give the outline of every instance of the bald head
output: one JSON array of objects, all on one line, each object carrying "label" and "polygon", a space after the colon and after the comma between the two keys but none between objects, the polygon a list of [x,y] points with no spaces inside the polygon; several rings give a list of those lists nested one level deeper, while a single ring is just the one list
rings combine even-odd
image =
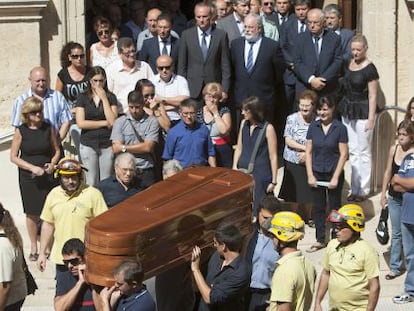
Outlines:
[{"label": "bald head", "polygon": [[318,36],[323,32],[324,26],[324,14],[322,10],[316,8],[308,11],[307,16],[308,29],[312,35],[318,35]]},{"label": "bald head", "polygon": [[29,80],[31,84],[31,89],[34,94],[40,97],[44,96],[47,90],[47,86],[48,82],[47,77],[47,71],[42,67],[38,66],[33,68],[30,72],[29,76]]},{"label": "bald head", "polygon": [[157,20],[161,12],[158,8],[152,8],[154,9],[150,9],[147,13],[146,20],[148,29],[154,36],[157,35]]},{"label": "bald head", "polygon": [[162,55],[158,57],[156,62],[157,70],[159,74],[161,79],[165,82],[169,82],[171,79],[174,69],[174,62],[172,58],[168,55]]}]

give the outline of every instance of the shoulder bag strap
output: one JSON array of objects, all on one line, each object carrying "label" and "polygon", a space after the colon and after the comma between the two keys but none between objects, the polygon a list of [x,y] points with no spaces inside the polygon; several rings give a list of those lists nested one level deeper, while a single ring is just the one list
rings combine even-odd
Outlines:
[{"label": "shoulder bag strap", "polygon": [[[126,117],[130,124],[134,132],[136,137],[141,144],[142,142],[143,144],[144,140],[142,137],[135,128],[131,120],[127,117]],[[155,157],[152,151],[149,154],[153,162],[153,165],[157,164],[156,163]]]},{"label": "shoulder bag strap", "polygon": [[256,158],[259,147],[264,138],[264,136],[268,123],[267,121],[266,121],[263,126],[263,127],[259,133],[255,143],[255,145],[251,155],[247,170],[248,173],[251,174],[253,172],[255,159]]}]

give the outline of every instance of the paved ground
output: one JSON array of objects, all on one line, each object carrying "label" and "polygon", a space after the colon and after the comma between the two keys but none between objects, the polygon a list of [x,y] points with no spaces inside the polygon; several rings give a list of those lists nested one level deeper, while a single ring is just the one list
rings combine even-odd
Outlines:
[{"label": "paved ground", "polygon": [[[363,233],[362,236],[376,247],[380,256],[381,268],[380,282],[381,284],[381,293],[377,310],[414,310],[414,303],[406,305],[396,305],[392,303],[391,297],[402,292],[405,275],[390,281],[385,280],[384,276],[388,271],[388,267],[386,263],[389,255],[389,250],[388,246],[381,246],[376,240],[374,231],[379,217],[379,195],[375,195],[362,204],[368,219],[366,229]],[[17,169],[9,160],[9,144],[2,144],[0,147],[0,200],[7,209],[11,211],[25,242],[25,250],[26,258],[29,251],[29,246],[25,224],[25,219],[22,209],[18,186]],[[26,299],[23,310],[44,311],[53,310],[53,300],[55,284],[53,277],[55,272],[51,264],[48,265],[46,271],[42,273],[38,271],[33,263],[29,262],[29,266],[37,281],[39,288],[35,296],[30,296]],[[314,229],[306,227],[306,237],[299,243],[299,248],[304,250],[310,246],[314,241]],[[323,251],[310,254],[306,254],[314,263],[319,273],[321,269],[320,262]],[[149,280],[147,284],[150,290],[153,291],[153,281]]]}]

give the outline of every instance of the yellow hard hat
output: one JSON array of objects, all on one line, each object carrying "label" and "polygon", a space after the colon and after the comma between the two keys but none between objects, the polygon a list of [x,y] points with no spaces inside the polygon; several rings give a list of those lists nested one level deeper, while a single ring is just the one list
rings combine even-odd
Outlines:
[{"label": "yellow hard hat", "polygon": [[267,230],[273,234],[278,240],[285,242],[291,242],[299,240],[304,237],[304,222],[300,216],[296,213],[287,211],[282,211],[284,212],[279,212],[274,215]]},{"label": "yellow hard hat", "polygon": [[362,232],[365,228],[365,216],[362,207],[356,204],[347,204],[343,206],[338,210],[332,210],[328,217],[328,221],[332,223],[347,223],[350,228],[356,232]]},{"label": "yellow hard hat", "polygon": [[86,168],[82,167],[79,161],[66,157],[61,159],[55,167],[55,170],[54,174],[55,178],[56,178],[61,175],[72,175],[79,174],[83,171],[81,170]]}]

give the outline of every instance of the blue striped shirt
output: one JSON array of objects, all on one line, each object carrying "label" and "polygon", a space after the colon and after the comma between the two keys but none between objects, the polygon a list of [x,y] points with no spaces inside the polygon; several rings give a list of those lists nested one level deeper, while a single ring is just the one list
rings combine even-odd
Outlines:
[{"label": "blue striped shirt", "polygon": [[[69,105],[63,94],[55,90],[47,89],[45,96],[43,98],[43,112],[44,120],[53,126],[58,134],[60,128],[63,124],[72,120],[72,116]],[[31,89],[28,89],[20,96],[15,100],[13,108],[11,123],[12,126],[17,127],[21,125],[21,111],[24,100],[33,95]]]}]

